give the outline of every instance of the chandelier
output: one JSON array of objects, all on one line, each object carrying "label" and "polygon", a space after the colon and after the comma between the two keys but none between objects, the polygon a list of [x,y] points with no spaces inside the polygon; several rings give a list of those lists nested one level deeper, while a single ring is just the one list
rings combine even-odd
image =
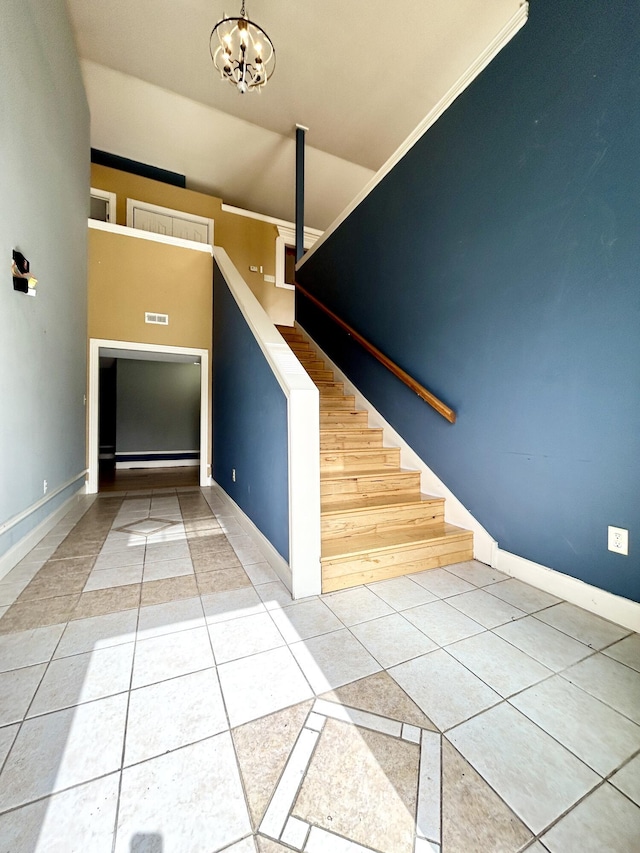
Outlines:
[{"label": "chandelier", "polygon": [[210,38],[210,51],[213,63],[223,79],[228,80],[242,94],[254,90],[260,90],[271,77],[275,68],[275,49],[270,39],[264,30],[248,18],[245,12],[245,2],[243,0],[239,17],[223,17],[212,30]]}]

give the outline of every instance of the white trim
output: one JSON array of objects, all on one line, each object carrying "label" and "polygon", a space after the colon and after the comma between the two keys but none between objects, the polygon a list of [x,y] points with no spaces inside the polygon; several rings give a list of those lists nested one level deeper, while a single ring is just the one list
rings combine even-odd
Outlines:
[{"label": "white trim", "polygon": [[[474,557],[482,562],[493,565],[491,559],[497,544],[486,530],[472,515],[460,501],[365,397],[341,370],[313,340],[307,335],[310,345],[335,373],[337,379],[344,382],[345,393],[355,395],[357,408],[369,410],[369,426],[383,429],[383,444],[387,447],[399,447],[401,451],[401,467],[408,469],[421,471],[421,491],[426,494],[445,498],[445,521],[468,530],[472,530],[474,535]],[[297,322],[296,327],[307,334]]]},{"label": "white trim", "polygon": [[640,604],[596,587],[563,573],[497,548],[494,561],[490,564],[498,570],[512,577],[516,578],[635,632],[640,632]]},{"label": "white trim", "polygon": [[19,513],[4,522],[0,526],[0,536],[2,536],[15,526],[23,521],[36,511],[45,505],[63,491],[68,488],[81,478],[83,478],[88,471],[85,469],[59,486]]},{"label": "white trim", "polygon": [[[294,290],[295,286],[285,283],[285,246],[295,246],[295,223],[250,211],[222,203],[221,208],[223,212],[246,217],[277,226],[278,234],[275,244],[275,285],[280,288]],[[305,226],[303,234],[304,249],[310,249],[323,234],[322,230]]]},{"label": "white trim", "polygon": [[[285,282],[285,246],[295,247],[296,243],[295,225],[277,225],[278,235],[276,239],[275,260],[275,281],[276,287],[280,287],[286,289],[295,290],[295,286]],[[322,234],[315,229],[305,228],[303,234],[303,248],[306,250],[312,247]]]},{"label": "white trim", "polygon": [[73,494],[59,507],[55,510],[0,557],[0,580],[5,576],[26,556],[33,550],[37,545],[58,523],[71,509],[71,504],[77,502],[81,492],[84,492],[84,483],[79,486],[77,491]]},{"label": "white trim", "polygon": [[[277,226],[286,229],[290,229],[295,234],[295,223],[285,220],[251,211],[224,203],[220,204],[222,212],[253,219]],[[324,234],[322,230],[317,229],[305,226],[305,233],[317,238]]]},{"label": "white trim", "polygon": [[155,242],[203,252],[212,255],[212,246],[208,244],[196,242],[170,236],[157,234],[151,232],[110,223],[106,223],[98,220],[88,219],[88,227],[94,229],[133,238],[149,240]]},{"label": "white trim", "polygon": [[94,494],[98,492],[99,452],[99,444],[98,440],[99,422],[98,408],[99,400],[99,365],[100,349],[129,350],[162,354],[182,354],[200,358],[200,471],[199,482],[202,487],[209,485],[210,466],[208,449],[209,441],[209,351],[204,349],[179,347],[144,343],[90,338],[89,343],[88,456],[87,493]]},{"label": "white trim", "polygon": [[214,257],[243,316],[273,373],[287,399],[289,464],[289,564],[291,568],[291,589],[294,599],[317,594],[321,591],[320,538],[320,464],[319,441],[319,392],[298,360],[293,354],[244,280],[223,249],[214,246]]},{"label": "white trim", "polygon": [[297,264],[296,269],[300,268],[308,259],[348,217],[376,187],[480,73],[525,24],[528,17],[528,3],[524,2],[513,16],[480,55],[399,147],[360,192],[326,230],[310,251],[305,254]]},{"label": "white trim", "polygon": [[116,208],[117,198],[115,193],[92,187],[90,189],[90,197],[102,199],[108,202],[107,213],[107,223],[116,223]]},{"label": "white trim", "polygon": [[199,453],[199,448],[192,448],[194,449],[178,450],[134,450],[120,451],[115,453],[116,459],[118,456],[139,455],[160,456],[164,455],[187,454]]},{"label": "white trim", "polygon": [[[253,540],[269,564],[288,589],[292,590],[292,575],[290,566],[252,521],[224,490],[211,478],[210,485],[215,491],[216,496],[224,502],[240,525]],[[221,514],[218,510],[217,514]]]},{"label": "white trim", "polygon": [[[167,216],[173,219],[180,219],[187,222],[191,222],[206,226],[208,239],[204,245],[213,245],[214,241],[214,221],[212,218],[204,217],[184,211],[173,209],[139,200],[127,198],[126,213],[126,225],[131,228],[135,228],[134,221],[134,215],[136,210],[144,211]],[[185,241],[188,242],[198,242],[196,241]]]},{"label": "white trim", "polygon": [[199,459],[164,459],[160,460],[126,461],[117,461],[115,466],[117,470],[128,469],[146,469],[159,468],[182,467],[198,467],[200,463]]}]

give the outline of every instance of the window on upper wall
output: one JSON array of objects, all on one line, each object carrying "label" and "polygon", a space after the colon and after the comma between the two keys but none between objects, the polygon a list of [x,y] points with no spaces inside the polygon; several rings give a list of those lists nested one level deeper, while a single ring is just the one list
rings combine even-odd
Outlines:
[{"label": "window on upper wall", "polygon": [[116,223],[116,194],[95,188],[90,188],[90,218],[98,221]]}]

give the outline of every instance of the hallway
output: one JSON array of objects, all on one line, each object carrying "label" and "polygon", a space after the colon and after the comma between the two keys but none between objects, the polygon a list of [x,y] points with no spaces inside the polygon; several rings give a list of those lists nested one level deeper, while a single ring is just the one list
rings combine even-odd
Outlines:
[{"label": "hallway", "polygon": [[0,853],[215,853],[278,853],[292,849],[312,853],[489,853],[634,852],[640,837],[640,636],[474,561],[295,602],[216,489],[183,487],[85,496],[18,566],[0,581]]},{"label": "hallway", "polygon": [[122,491],[171,489],[198,486],[199,470],[198,466],[171,467],[161,468],[142,468],[116,469],[114,465],[100,465],[99,472],[99,486],[98,491],[101,493]]}]

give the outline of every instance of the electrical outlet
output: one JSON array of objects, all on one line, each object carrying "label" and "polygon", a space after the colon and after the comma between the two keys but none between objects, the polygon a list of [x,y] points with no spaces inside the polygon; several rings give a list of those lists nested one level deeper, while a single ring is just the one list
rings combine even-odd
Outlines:
[{"label": "electrical outlet", "polygon": [[47,495],[46,494],[48,490],[48,482],[45,478],[43,481],[43,494]]},{"label": "electrical outlet", "polygon": [[234,467],[232,470],[232,482],[236,483],[236,470]]},{"label": "electrical outlet", "polygon": [[608,528],[608,550],[623,555],[628,555],[628,530],[621,528],[610,526]]}]

